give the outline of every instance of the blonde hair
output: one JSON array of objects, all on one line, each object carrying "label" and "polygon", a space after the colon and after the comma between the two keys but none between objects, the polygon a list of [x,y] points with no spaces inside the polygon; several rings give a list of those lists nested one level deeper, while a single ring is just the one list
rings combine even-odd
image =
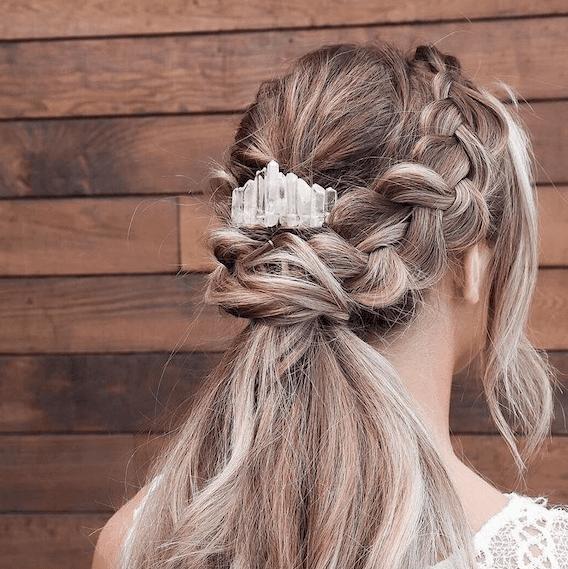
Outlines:
[{"label": "blonde hair", "polygon": [[[550,386],[545,363],[529,344],[524,331],[537,268],[537,225],[526,138],[511,110],[462,75],[458,61],[432,47],[420,46],[410,58],[389,46],[340,45],[322,48],[301,58],[284,77],[264,83],[243,118],[216,193],[225,227],[212,234],[211,245],[219,264],[210,277],[206,298],[231,313],[251,320],[207,381],[205,390],[154,473],[160,478],[140,517],[130,545],[128,568],[334,569],[425,568],[453,554],[457,567],[475,567],[471,536],[459,500],[425,426],[395,369],[369,342],[411,325],[425,293],[475,244],[485,240],[492,249],[488,339],[482,355],[484,389],[491,415],[521,466],[516,435],[527,437],[526,455],[534,451],[547,433],[551,412]],[[243,184],[270,160],[312,183],[336,188],[340,197],[323,229],[245,229],[232,226],[226,208],[231,189]]]}]

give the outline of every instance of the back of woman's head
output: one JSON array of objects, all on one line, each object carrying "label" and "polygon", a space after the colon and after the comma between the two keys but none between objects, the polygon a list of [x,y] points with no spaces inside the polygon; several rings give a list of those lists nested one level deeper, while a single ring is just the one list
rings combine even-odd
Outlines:
[{"label": "back of woman's head", "polygon": [[[302,235],[288,231],[243,231],[230,225],[213,240],[214,253],[224,265],[213,275],[210,298],[242,316],[282,323],[319,317],[321,321],[337,318],[363,337],[379,335],[411,321],[423,292],[428,290],[477,242],[487,242],[492,252],[488,339],[484,354],[484,380],[492,416],[512,447],[514,443],[501,410],[503,403],[516,427],[530,436],[526,453],[534,449],[548,428],[539,418],[548,414],[548,380],[524,333],[537,270],[537,225],[527,138],[513,113],[491,94],[463,76],[458,59],[422,45],[410,58],[391,47],[340,45],[320,49],[301,58],[284,77],[264,83],[240,124],[227,164],[226,183],[219,188],[219,194],[229,195],[232,188],[241,186],[270,160],[276,160],[284,172],[292,172],[310,182],[337,189],[340,198],[324,229]],[[274,273],[280,253],[288,255],[286,272]],[[297,275],[291,271],[296,259],[300,262]],[[264,246],[270,237],[276,249]],[[530,400],[526,406],[519,402],[525,397]]]},{"label": "back of woman's head", "polygon": [[[536,273],[536,217],[526,138],[508,108],[462,75],[458,61],[432,47],[420,47],[408,58],[392,47],[340,45],[323,48],[301,58],[282,78],[265,82],[242,119],[215,194],[224,224],[210,239],[219,266],[210,276],[207,298],[227,311],[251,320],[207,383],[208,393],[200,400],[161,468],[163,485],[147,515],[160,518],[160,546],[138,544],[136,567],[148,567],[158,558],[168,567],[405,568],[424,567],[452,554],[462,567],[474,567],[467,524],[450,481],[429,434],[395,370],[370,343],[411,325],[429,291],[476,243],[487,243],[491,252],[487,341],[482,355],[484,385],[490,412],[520,463],[513,431],[527,435],[530,452],[546,433],[550,412],[550,392],[545,366],[525,338],[524,329]],[[338,200],[322,228],[240,227],[231,222],[227,207],[232,189],[243,185],[271,160],[309,183],[337,189]]]}]

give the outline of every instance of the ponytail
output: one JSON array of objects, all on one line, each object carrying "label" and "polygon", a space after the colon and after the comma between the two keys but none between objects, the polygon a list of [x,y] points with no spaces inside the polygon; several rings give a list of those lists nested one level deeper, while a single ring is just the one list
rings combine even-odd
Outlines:
[{"label": "ponytail", "polygon": [[474,567],[469,532],[455,492],[428,434],[398,376],[388,360],[347,327],[318,318],[280,327],[252,321],[237,339],[207,383],[211,390],[199,403],[160,466],[160,481],[139,522],[159,527],[164,532],[135,547],[140,557],[129,559],[130,567],[198,568],[211,567],[308,567],[312,569],[358,567],[362,569],[427,567],[456,552],[461,567]]}]

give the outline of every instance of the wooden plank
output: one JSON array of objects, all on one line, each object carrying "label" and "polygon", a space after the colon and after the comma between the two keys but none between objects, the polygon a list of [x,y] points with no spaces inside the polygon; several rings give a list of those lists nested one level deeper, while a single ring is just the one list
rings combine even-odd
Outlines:
[{"label": "wooden plank", "polygon": [[540,214],[540,265],[561,266],[568,266],[568,186],[539,187],[538,195]]},{"label": "wooden plank", "polygon": [[134,435],[44,435],[0,436],[0,478],[2,482],[0,489],[0,511],[9,512],[41,511],[60,512],[84,511],[97,512],[111,511],[122,504],[126,497],[131,497],[137,485],[145,477],[146,453],[142,455],[144,462],[141,466],[137,462],[136,443]]},{"label": "wooden plank", "polygon": [[550,350],[565,350],[568,346],[568,270],[560,269],[544,269],[539,272],[538,280],[530,315],[529,326],[531,340],[538,348]]},{"label": "wooden plank", "polygon": [[[568,186],[539,187],[540,229],[540,266],[568,266],[568,241],[565,236],[568,235]],[[182,269],[190,272],[209,271],[215,266],[213,258],[206,247],[205,235],[210,227],[215,223],[211,208],[206,197],[191,196],[180,198],[180,223],[181,257]]]},{"label": "wooden plank", "polygon": [[108,520],[109,514],[10,514],[0,516],[0,566],[25,569],[39,566],[43,569],[89,569],[99,530]]},{"label": "wooden plank", "polygon": [[190,196],[188,197],[180,197],[180,236],[181,264],[182,270],[189,272],[210,271],[215,268],[215,259],[207,246],[206,237],[209,230],[219,224],[215,217],[207,196]]},{"label": "wooden plank", "polygon": [[[135,354],[17,356],[0,356],[0,432],[140,432],[146,430],[169,430],[172,423],[179,419],[206,374],[219,361],[220,353],[188,353],[171,355],[166,353]],[[454,382],[450,419],[453,433],[494,433],[475,372],[458,374]],[[558,371],[558,379],[563,390],[556,393],[556,412],[552,427],[553,435],[568,434],[565,414],[568,407],[568,352],[550,352],[549,361]]]},{"label": "wooden plank", "polygon": [[236,116],[227,115],[145,118],[81,119],[70,121],[0,122],[0,197],[55,196],[137,194],[170,194],[203,191],[210,159],[219,161],[234,136],[237,120]]},{"label": "wooden plank", "polygon": [[549,352],[548,357],[549,363],[554,373],[556,382],[554,396],[555,412],[552,424],[552,435],[563,434],[568,434],[568,421],[567,417],[568,403],[568,352],[561,352]]},{"label": "wooden plank", "polygon": [[[206,188],[207,165],[211,160],[220,161],[231,141],[238,121],[238,115],[198,115],[172,117],[59,120],[13,121],[0,123],[0,197],[104,195],[129,194],[151,194],[199,192]],[[568,138],[568,101],[547,101],[521,106],[521,114],[528,126],[534,141],[535,155],[540,166],[537,171],[538,181],[545,184],[551,181],[559,183],[568,181],[568,162],[564,159],[565,142]]]},{"label": "wooden plank", "polygon": [[[455,376],[452,388],[450,412],[450,423],[451,431],[455,434],[496,434],[497,430],[490,420],[488,410],[484,400],[480,377],[473,364],[470,369],[464,370]],[[566,410],[568,410],[568,352],[548,352],[548,361],[554,370],[556,386],[554,398],[555,412],[551,427],[551,433],[555,436],[568,434],[568,426],[566,416]]]},{"label": "wooden plank", "polygon": [[[217,351],[225,349],[234,333],[245,323],[239,320],[219,315],[216,308],[204,306],[201,299],[203,276],[178,277],[165,275],[152,276],[77,278],[5,279],[2,283],[3,302],[0,306],[0,353],[15,354],[54,353],[87,353],[158,351],[183,349],[188,350]],[[531,326],[533,340],[541,349],[568,350],[568,270],[557,269],[541,270],[532,311]]]},{"label": "wooden plank", "polygon": [[[127,435],[46,435],[42,436],[0,436],[0,471],[3,483],[0,489],[0,509],[6,512],[41,512],[66,512],[79,511],[104,512],[120,506],[126,498],[131,497],[144,479],[150,459],[156,452],[156,444],[145,441],[137,452],[133,452],[134,437]],[[462,448],[467,459],[477,469],[504,489],[516,488],[515,472],[506,446],[499,437],[487,435],[461,435],[455,438],[457,449]],[[568,472],[565,466],[565,458],[568,451],[568,437],[555,437],[548,444],[545,452],[541,453],[528,472],[526,492],[549,495],[554,501],[568,502]]]},{"label": "wooden plank", "polygon": [[568,453],[568,438],[557,437],[549,441],[530,466],[524,482],[519,482],[510,453],[501,437],[485,436],[473,436],[464,435],[454,438],[454,445],[459,455],[462,448],[466,461],[503,491],[514,491],[534,496],[547,496],[552,504],[568,504],[568,470],[566,466],[566,457]]},{"label": "wooden plank", "polygon": [[49,199],[0,201],[0,276],[23,275],[56,275],[166,272],[176,273],[179,266],[177,207],[176,198],[108,198],[104,199],[83,198],[57,200]]},{"label": "wooden plank", "polygon": [[120,2],[89,0],[78,3],[69,3],[62,0],[36,0],[32,2],[10,2],[6,7],[0,27],[0,39],[101,36],[248,29],[290,27],[294,28],[378,23],[519,16],[566,13],[565,0],[549,0],[545,3],[536,4],[528,0],[505,0],[500,2],[461,0],[441,3],[433,0],[403,4],[394,0],[383,0],[378,10],[376,5],[365,0],[353,0],[347,4],[339,0],[306,2],[301,0],[289,0],[284,7],[279,1],[242,0],[239,4],[228,0],[189,3],[184,0],[139,1],[125,0]]},{"label": "wooden plank", "polygon": [[538,182],[542,184],[555,183],[568,183],[568,170],[566,156],[566,146],[568,138],[568,101],[548,101],[546,102],[536,102],[529,105],[524,104],[519,107],[521,117],[529,130],[533,143],[537,167],[535,174]]},{"label": "wooden plank", "polygon": [[224,349],[240,324],[236,319],[219,315],[217,308],[204,306],[202,300],[203,276],[184,277],[169,275],[148,276],[118,276],[66,278],[6,279],[1,281],[2,301],[0,308],[0,344],[2,353],[90,353],[189,350],[218,351]]},{"label": "wooden plank", "polygon": [[363,27],[302,31],[139,38],[124,38],[101,40],[7,43],[0,45],[0,75],[2,82],[0,104],[1,118],[140,114],[144,113],[230,111],[241,109],[251,102],[260,81],[271,77],[282,64],[317,46],[334,42],[363,42],[391,40],[405,47],[421,42],[436,42],[441,49],[456,53],[462,60],[464,67],[482,83],[494,82],[496,78],[511,84],[525,98],[559,98],[568,96],[568,70],[564,63],[568,55],[568,46],[564,40],[568,21],[566,17],[407,26]]},{"label": "wooden plank", "polygon": [[[514,491],[533,496],[548,496],[553,504],[568,504],[568,470],[566,466],[566,457],[568,453],[568,437],[557,436],[549,439],[530,462],[524,480],[520,480],[512,456],[505,443],[499,436],[472,434],[464,434],[451,436],[457,453],[469,465],[486,477],[504,492]],[[148,437],[138,437],[137,463],[143,473],[145,468],[160,451],[161,439],[148,439]]]},{"label": "wooden plank", "polygon": [[170,429],[173,417],[180,417],[180,411],[191,398],[205,375],[219,359],[219,354],[198,352],[182,354],[156,353],[144,354],[65,355],[0,357],[0,432],[138,432],[150,430]]}]

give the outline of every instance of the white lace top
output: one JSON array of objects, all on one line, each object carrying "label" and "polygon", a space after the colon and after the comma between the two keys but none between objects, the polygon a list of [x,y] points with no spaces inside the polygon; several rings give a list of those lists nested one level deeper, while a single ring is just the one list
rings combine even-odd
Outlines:
[{"label": "white lace top", "polygon": [[[501,511],[487,521],[474,537],[474,546],[479,569],[568,569],[568,510],[561,508],[548,508],[546,498],[531,498],[515,494],[509,494],[509,502]],[[436,565],[434,569],[457,569],[449,559]]]},{"label": "white lace top", "polygon": [[[568,510],[560,507],[548,508],[546,498],[531,498],[515,494],[509,494],[509,501],[503,509],[487,521],[474,536],[473,542],[479,569],[568,569]],[[146,496],[154,490],[159,480],[155,479],[150,486],[148,492],[134,513],[134,519],[126,538],[123,552],[128,560],[132,536],[139,514],[146,500]],[[451,558],[435,565],[432,569],[460,569],[453,564]]]}]

